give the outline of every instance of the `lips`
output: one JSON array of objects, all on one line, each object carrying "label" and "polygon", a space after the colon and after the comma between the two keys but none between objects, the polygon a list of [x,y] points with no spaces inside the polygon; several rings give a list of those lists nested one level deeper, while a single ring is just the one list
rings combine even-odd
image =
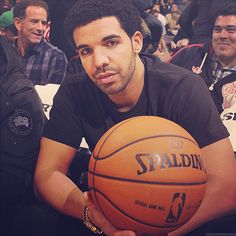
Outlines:
[{"label": "lips", "polygon": [[37,33],[33,33],[33,34],[36,38],[40,38],[39,39],[43,37],[43,34],[39,33],[41,34]]},{"label": "lips", "polygon": [[232,44],[229,42],[220,41],[219,43],[218,41],[218,45],[223,46],[227,46]]},{"label": "lips", "polygon": [[95,79],[99,82],[98,83],[102,84],[106,84],[114,82],[115,78],[114,78],[117,73],[111,72],[113,73],[103,73],[99,74]]}]

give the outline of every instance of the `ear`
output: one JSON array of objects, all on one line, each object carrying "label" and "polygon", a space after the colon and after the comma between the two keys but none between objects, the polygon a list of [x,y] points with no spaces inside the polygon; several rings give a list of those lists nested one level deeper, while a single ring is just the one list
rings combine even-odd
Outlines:
[{"label": "ear", "polygon": [[141,50],[143,45],[143,37],[140,31],[136,31],[133,35],[132,37],[132,41],[133,47],[134,52],[138,54]]},{"label": "ear", "polygon": [[21,30],[22,23],[20,18],[16,17],[15,17],[13,21],[15,26],[18,32],[19,31]]}]

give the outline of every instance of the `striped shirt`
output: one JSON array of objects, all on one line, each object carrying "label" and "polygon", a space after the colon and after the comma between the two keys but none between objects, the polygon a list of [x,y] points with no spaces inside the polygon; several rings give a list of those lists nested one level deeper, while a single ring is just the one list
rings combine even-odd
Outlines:
[{"label": "striped shirt", "polygon": [[214,75],[217,81],[218,81],[227,76],[231,74],[236,72],[236,66],[228,67],[223,67],[220,63],[215,54],[213,54],[212,59],[213,77]]},{"label": "striped shirt", "polygon": [[35,46],[24,56],[25,68],[25,73],[28,79],[32,81],[36,85],[44,85],[49,83],[60,84],[63,80],[65,78],[67,66],[67,60],[65,54],[60,50],[58,48],[47,42],[43,39],[40,43]]}]

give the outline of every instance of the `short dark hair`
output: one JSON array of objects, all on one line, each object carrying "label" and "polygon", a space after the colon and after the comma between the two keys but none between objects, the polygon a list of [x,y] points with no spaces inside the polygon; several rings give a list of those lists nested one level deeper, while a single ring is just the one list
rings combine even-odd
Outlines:
[{"label": "short dark hair", "polygon": [[137,9],[130,0],[79,0],[71,9],[68,14],[65,20],[65,28],[69,41],[74,45],[73,35],[73,31],[78,27],[83,26],[95,20],[105,17],[113,16],[116,17],[120,24],[122,29],[126,32],[129,37],[131,38],[133,34],[137,31],[142,31],[141,24],[142,20],[140,15]]},{"label": "short dark hair", "polygon": [[224,6],[224,7],[219,9],[216,13],[215,16],[215,21],[216,19],[216,18],[220,16],[224,16],[235,15],[236,17],[236,3],[230,3]]},{"label": "short dark hair", "polygon": [[47,17],[49,14],[48,6],[46,2],[42,0],[22,0],[18,3],[17,3],[13,9],[13,17],[17,17],[21,19],[24,19],[26,15],[26,11],[27,7],[32,6],[36,6],[41,7],[45,9],[47,13]]}]

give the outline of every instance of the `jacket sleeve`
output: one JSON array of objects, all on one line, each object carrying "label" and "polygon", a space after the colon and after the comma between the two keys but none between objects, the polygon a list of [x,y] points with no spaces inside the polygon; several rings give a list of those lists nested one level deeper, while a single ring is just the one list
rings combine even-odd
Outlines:
[{"label": "jacket sleeve", "polygon": [[194,19],[198,16],[198,7],[197,0],[192,0],[185,8],[181,14],[179,18],[179,23],[183,32],[183,34],[190,38],[193,36],[193,23]]},{"label": "jacket sleeve", "polygon": [[9,79],[10,83],[3,89],[10,98],[1,103],[1,109],[10,104],[11,110],[4,119],[0,122],[1,130],[0,128],[1,142],[0,146],[1,158],[0,157],[1,164],[1,172],[5,172],[17,178],[26,186],[30,183],[34,170],[38,154],[40,138],[43,130],[44,118],[41,102],[36,91],[35,90],[33,84],[28,80],[24,78],[20,79],[21,73],[15,73],[14,78]]}]

